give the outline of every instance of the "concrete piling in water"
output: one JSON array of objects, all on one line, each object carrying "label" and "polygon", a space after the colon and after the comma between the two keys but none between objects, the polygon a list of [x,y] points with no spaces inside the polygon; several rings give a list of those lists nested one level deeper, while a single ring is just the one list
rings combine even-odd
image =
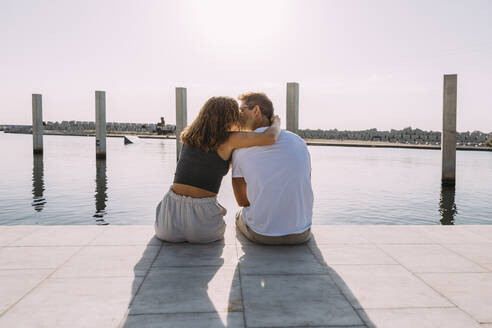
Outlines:
[{"label": "concrete piling in water", "polygon": [[287,85],[286,109],[286,126],[287,130],[297,134],[298,132],[299,103],[299,84],[296,82],[288,82]]},{"label": "concrete piling in water", "polygon": [[97,225],[108,225],[109,223],[105,221],[103,217],[106,213],[106,202],[108,198],[107,195],[107,183],[106,164],[106,160],[100,159],[96,159],[96,184],[95,203],[96,211],[93,216],[95,219]]},{"label": "concrete piling in water", "polygon": [[181,132],[183,131],[187,124],[187,89],[182,87],[177,87],[176,90],[176,131],[175,129],[176,137],[176,150],[177,160],[179,160],[179,156],[182,146],[181,142],[180,137]]},{"label": "concrete piling in water", "polygon": [[96,91],[95,95],[96,113],[95,111],[96,118],[95,120],[96,122],[95,126],[96,130],[96,159],[106,159],[106,110],[105,91]]},{"label": "concrete piling in water", "polygon": [[32,187],[33,200],[32,205],[35,211],[40,212],[44,209],[44,205],[46,204],[46,200],[43,195],[45,189],[44,180],[44,175],[43,154],[33,154],[33,170],[32,175],[33,189]]},{"label": "concrete piling in water", "polygon": [[42,94],[32,94],[32,124],[33,146],[33,154],[43,154],[43,133],[44,127],[43,129],[42,110]]},{"label": "concrete piling in water", "polygon": [[450,75],[444,75],[443,96],[443,125],[441,142],[442,164],[442,178],[441,180],[443,185],[455,185],[456,171],[456,127],[457,105],[457,74],[452,74]]},{"label": "concrete piling in water", "polygon": [[441,184],[441,191],[439,205],[439,211],[441,215],[440,223],[443,225],[454,225],[456,215],[458,211],[455,201],[455,185],[449,185]]}]

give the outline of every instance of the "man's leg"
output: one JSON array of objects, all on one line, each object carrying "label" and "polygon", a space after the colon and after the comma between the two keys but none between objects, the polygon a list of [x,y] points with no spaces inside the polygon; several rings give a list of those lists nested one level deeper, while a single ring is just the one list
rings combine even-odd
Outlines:
[{"label": "man's leg", "polygon": [[252,233],[252,231],[243,220],[242,215],[242,209],[237,212],[236,217],[236,225],[240,232],[249,240],[254,243],[258,243],[258,241],[257,241]]},{"label": "man's leg", "polygon": [[266,236],[258,234],[253,231],[252,234],[254,239],[256,243],[267,245],[295,245],[302,244],[308,241],[311,237],[310,228],[304,232],[297,234],[292,234],[280,236]]},{"label": "man's leg", "polygon": [[294,234],[283,236],[280,237],[282,238],[281,243],[284,245],[294,245],[306,243],[311,237],[311,233],[310,228],[309,229],[303,232],[298,234]]},{"label": "man's leg", "polygon": [[249,228],[242,218],[241,209],[236,215],[236,225],[240,231],[246,238],[252,242],[260,244],[269,245],[293,245],[302,244],[306,242],[311,238],[311,234],[310,229],[298,234],[293,234],[281,236],[265,236],[257,233]]}]

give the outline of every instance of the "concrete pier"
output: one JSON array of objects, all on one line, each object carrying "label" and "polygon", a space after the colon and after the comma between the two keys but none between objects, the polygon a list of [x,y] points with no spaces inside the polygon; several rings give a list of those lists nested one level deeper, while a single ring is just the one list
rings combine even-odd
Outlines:
[{"label": "concrete pier", "polygon": [[288,82],[287,85],[286,109],[286,126],[287,130],[297,134],[298,130],[299,106],[299,84],[296,82]]},{"label": "concrete pier", "polygon": [[457,88],[457,74],[452,74],[450,75],[444,75],[443,98],[443,124],[441,144],[442,160],[442,184],[447,185],[454,185],[456,176],[456,138]]},{"label": "concrete pier", "polygon": [[374,226],[366,225],[312,226],[313,238],[305,244],[296,246],[265,246],[252,244],[235,233],[233,211],[229,211],[224,239],[211,244],[165,243],[154,238],[154,226],[109,226],[0,226],[0,327],[20,327],[78,328],[87,327],[124,328],[205,327],[209,328],[294,327],[411,328],[415,327],[478,328],[492,328],[492,314],[490,300],[492,296],[492,226],[478,225],[462,226]]},{"label": "concrete pier", "polygon": [[182,147],[180,136],[181,133],[187,125],[187,89],[182,87],[177,87],[176,90],[176,133],[176,150],[177,160],[179,159],[179,155]]},{"label": "concrete pier", "polygon": [[32,124],[33,146],[33,154],[43,154],[43,132],[42,109],[42,94],[32,94]]},{"label": "concrete pier", "polygon": [[105,91],[95,91],[95,97],[96,111],[95,113],[96,117],[95,121],[96,121],[95,125],[96,129],[96,159],[106,159],[106,110]]}]

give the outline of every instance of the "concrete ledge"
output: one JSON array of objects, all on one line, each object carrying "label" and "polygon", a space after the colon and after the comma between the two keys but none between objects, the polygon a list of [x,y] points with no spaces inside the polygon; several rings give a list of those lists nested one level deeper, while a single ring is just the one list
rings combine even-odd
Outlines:
[{"label": "concrete ledge", "polygon": [[229,223],[225,240],[206,245],[174,244],[162,242],[154,237],[153,226],[0,226],[0,327],[258,327],[460,327],[492,327],[492,312],[489,301],[492,297],[492,226],[312,226],[313,237],[307,244],[296,246],[259,246],[246,241]]}]

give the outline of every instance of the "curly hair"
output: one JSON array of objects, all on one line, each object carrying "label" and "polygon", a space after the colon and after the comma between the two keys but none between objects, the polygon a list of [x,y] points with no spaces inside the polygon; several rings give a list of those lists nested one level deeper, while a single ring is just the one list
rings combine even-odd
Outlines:
[{"label": "curly hair", "polygon": [[198,148],[204,151],[216,151],[219,146],[229,137],[228,133],[233,125],[239,125],[239,107],[237,101],[229,97],[213,97],[208,99],[201,109],[198,115],[191,125],[187,126],[181,134],[181,141],[189,146]]}]

